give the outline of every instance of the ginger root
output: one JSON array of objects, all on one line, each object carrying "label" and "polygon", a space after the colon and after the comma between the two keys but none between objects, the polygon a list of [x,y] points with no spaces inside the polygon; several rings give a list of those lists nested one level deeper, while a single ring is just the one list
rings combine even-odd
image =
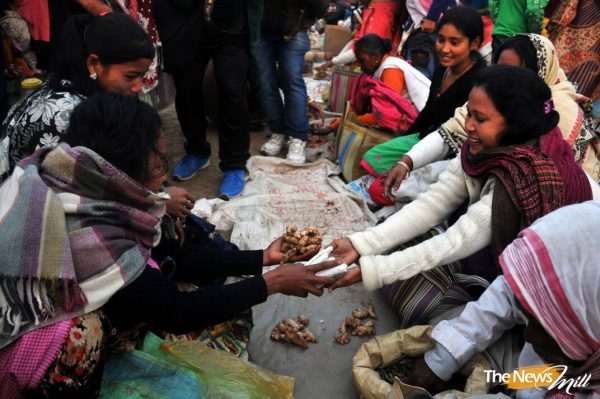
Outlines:
[{"label": "ginger root", "polygon": [[309,347],[308,343],[316,343],[318,338],[306,327],[309,323],[309,319],[304,315],[300,315],[296,320],[289,318],[283,320],[275,326],[271,333],[271,340],[278,342],[288,342],[306,349]]},{"label": "ginger root", "polygon": [[353,311],[351,316],[346,317],[340,326],[339,329],[340,334],[334,336],[334,340],[341,345],[349,344],[350,338],[349,334],[356,336],[370,336],[375,335],[375,327],[373,319],[363,322],[363,319],[370,317],[375,320],[377,317],[373,307],[369,305],[368,309],[356,309]]},{"label": "ginger root", "polygon": [[322,241],[318,228],[314,226],[305,227],[302,231],[298,231],[298,227],[294,224],[286,225],[286,231],[283,237],[283,243],[281,246],[280,250],[284,255],[281,262],[282,264],[287,262],[295,256],[307,253],[316,250]]},{"label": "ginger root", "polygon": [[352,316],[356,318],[361,319],[368,317],[370,317],[377,320],[377,316],[372,306],[368,306],[367,310],[363,309],[357,309],[352,312]]},{"label": "ginger root", "polygon": [[345,345],[349,343],[350,339],[348,335],[349,334],[339,334],[335,336],[334,335],[334,339],[338,344],[342,345]]}]

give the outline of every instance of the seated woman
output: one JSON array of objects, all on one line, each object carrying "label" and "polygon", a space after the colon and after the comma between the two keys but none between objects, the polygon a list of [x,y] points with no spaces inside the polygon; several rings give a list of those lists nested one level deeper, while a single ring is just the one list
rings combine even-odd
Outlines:
[{"label": "seated woman", "polygon": [[[356,119],[360,124],[368,126],[376,125],[388,128],[395,132],[404,125],[404,129],[413,122],[417,114],[415,107],[420,110],[425,106],[426,96],[429,92],[430,81],[409,64],[400,58],[388,55],[391,49],[391,42],[374,34],[367,34],[355,43],[355,51],[363,73],[358,78],[354,86],[350,103],[353,110],[357,115]],[[380,109],[376,109],[376,105],[380,105]]]},{"label": "seated woman", "polygon": [[[596,182],[600,182],[600,140],[594,132],[589,119],[583,109],[588,99],[577,93],[574,86],[569,82],[560,66],[554,45],[545,37],[535,34],[520,34],[506,40],[500,48],[494,63],[513,65],[530,69],[539,75],[551,89],[554,106],[560,117],[558,125],[563,137],[571,147],[575,155],[575,160]],[[428,164],[445,158],[450,154],[457,154],[467,138],[465,127],[466,105],[457,110],[453,117],[441,125],[441,127],[416,145],[399,160],[409,167],[398,164],[387,175],[384,185],[384,194],[390,200],[395,200],[392,191],[397,191],[403,181],[411,170],[420,168]]]},{"label": "seated woman", "polygon": [[[464,143],[459,157],[452,160],[437,182],[425,193],[377,226],[335,241],[333,255],[347,264],[360,260],[360,267],[352,270],[334,284],[333,289],[362,281],[367,291],[386,286],[386,292],[400,315],[402,326],[424,321],[459,303],[461,298],[473,297],[473,285],[484,279],[492,282],[498,271],[494,258],[516,237],[518,232],[540,217],[562,206],[600,197],[600,188],[576,164],[569,146],[563,139],[557,126],[558,114],[553,108],[549,87],[530,70],[511,66],[494,66],[481,71],[475,79],[469,98],[466,125],[468,140]],[[451,217],[456,220],[445,232],[388,255],[381,255],[424,233]],[[490,246],[491,253],[480,252]],[[467,210],[461,215],[463,206]]]},{"label": "seated woman", "polygon": [[55,147],[44,147],[19,163],[11,176],[0,188],[0,265],[0,310],[0,397],[14,397],[13,392],[51,396],[97,395],[104,359],[113,333],[134,330],[143,324],[168,333],[183,334],[226,320],[277,293],[302,296],[323,294],[321,286],[331,284],[333,279],[315,276],[315,272],[331,265],[327,264],[306,267],[300,264],[286,264],[262,275],[263,265],[281,262],[280,238],[263,251],[220,252],[208,250],[193,262],[178,264],[173,279],[194,283],[205,278],[247,274],[255,276],[234,284],[204,288],[193,292],[180,292],[174,282],[163,276],[149,253],[161,238],[160,221],[165,209],[165,198],[160,192],[167,171],[165,140],[161,132],[160,117],[150,106],[132,97],[103,93],[87,98],[74,111],[64,142]]},{"label": "seated woman", "polygon": [[[43,86],[12,108],[4,122],[0,136],[0,183],[9,175],[20,160],[32,154],[38,147],[61,142],[68,127],[70,115],[75,107],[85,98],[93,94],[106,91],[134,96],[141,92],[144,76],[149,69],[155,54],[153,43],[147,34],[132,18],[124,14],[113,13],[103,16],[94,16],[90,14],[77,15],[69,19],[64,29],[56,59]],[[183,188],[168,187],[171,198],[167,204],[167,213],[180,218],[185,217],[193,207],[195,198]]]},{"label": "seated woman", "polygon": [[[597,288],[600,281],[600,253],[597,249],[597,239],[600,234],[600,201],[590,201],[580,204],[564,207],[541,218],[526,229],[504,250],[499,259],[504,275],[498,277],[477,301],[469,304],[456,319],[441,322],[433,329],[432,336],[436,342],[436,347],[425,354],[424,360],[420,358],[413,373],[406,382],[427,388],[432,395],[443,389],[444,383],[475,354],[494,346],[502,335],[517,325],[527,325],[522,334],[527,343],[516,353],[499,358],[493,354],[506,351],[489,351],[499,373],[511,372],[514,368],[545,364],[568,366],[565,379],[591,376],[585,387],[572,387],[567,393],[568,384],[553,391],[557,394],[572,394],[582,398],[597,395],[600,378],[600,308]],[[548,393],[546,388],[528,390],[527,398],[545,398]]]},{"label": "seated woman", "polygon": [[[440,67],[436,71],[433,77],[426,105],[412,125],[401,136],[390,141],[376,146],[365,153],[361,164],[370,174],[377,176],[389,169],[397,162],[399,158],[430,132],[437,128],[453,114],[454,110],[466,102],[476,72],[485,67],[485,62],[477,50],[481,42],[483,34],[483,25],[479,14],[475,9],[468,7],[460,7],[447,10],[438,25],[436,49],[440,58]],[[383,183],[385,179],[383,176],[374,182],[370,190],[371,196],[374,201],[382,205],[387,205],[391,202],[383,198]]]}]

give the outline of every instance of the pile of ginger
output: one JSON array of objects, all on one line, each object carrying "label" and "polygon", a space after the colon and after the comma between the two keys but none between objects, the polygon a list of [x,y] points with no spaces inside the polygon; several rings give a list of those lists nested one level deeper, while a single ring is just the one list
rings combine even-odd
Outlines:
[{"label": "pile of ginger", "polygon": [[271,340],[278,342],[288,342],[306,349],[309,347],[308,343],[316,343],[317,341],[315,336],[307,327],[309,320],[304,314],[297,317],[297,321],[289,318],[284,320],[275,326],[271,333]]},{"label": "pile of ginger", "polygon": [[282,264],[287,263],[292,258],[298,255],[313,251],[321,245],[322,239],[318,228],[314,226],[305,227],[302,231],[298,231],[298,228],[296,224],[291,224],[286,227],[286,231],[283,237],[283,242],[280,250],[284,255],[281,261]]},{"label": "pile of ginger", "polygon": [[346,317],[339,328],[339,334],[334,337],[334,340],[341,345],[345,345],[349,343],[350,339],[349,333],[355,336],[370,336],[375,335],[375,328],[374,321],[370,320],[363,322],[363,320],[369,317],[372,319],[377,319],[377,316],[372,306],[370,306],[366,309],[357,309],[353,311],[351,316]]}]

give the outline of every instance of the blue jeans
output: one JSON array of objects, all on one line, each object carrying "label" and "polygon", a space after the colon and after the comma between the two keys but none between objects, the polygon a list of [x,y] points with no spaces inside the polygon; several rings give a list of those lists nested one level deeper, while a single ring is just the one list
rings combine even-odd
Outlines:
[{"label": "blue jeans", "polygon": [[[307,93],[303,75],[304,55],[310,48],[310,42],[306,30],[300,30],[292,39],[286,40],[281,36],[274,36],[261,32],[261,36],[257,45],[254,59],[253,72],[256,94],[267,117],[269,126],[272,132],[304,140],[308,139],[309,126],[307,114]],[[279,92],[280,87],[284,95],[283,102]]]}]

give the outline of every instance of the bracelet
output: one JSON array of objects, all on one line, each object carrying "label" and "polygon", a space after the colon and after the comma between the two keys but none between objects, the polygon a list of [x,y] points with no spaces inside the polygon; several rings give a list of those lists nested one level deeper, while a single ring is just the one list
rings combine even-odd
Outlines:
[{"label": "bracelet", "polygon": [[411,170],[407,163],[406,163],[402,161],[398,161],[397,163],[396,161],[396,165],[400,165],[407,169],[407,174],[404,179],[405,180],[410,176]]}]

